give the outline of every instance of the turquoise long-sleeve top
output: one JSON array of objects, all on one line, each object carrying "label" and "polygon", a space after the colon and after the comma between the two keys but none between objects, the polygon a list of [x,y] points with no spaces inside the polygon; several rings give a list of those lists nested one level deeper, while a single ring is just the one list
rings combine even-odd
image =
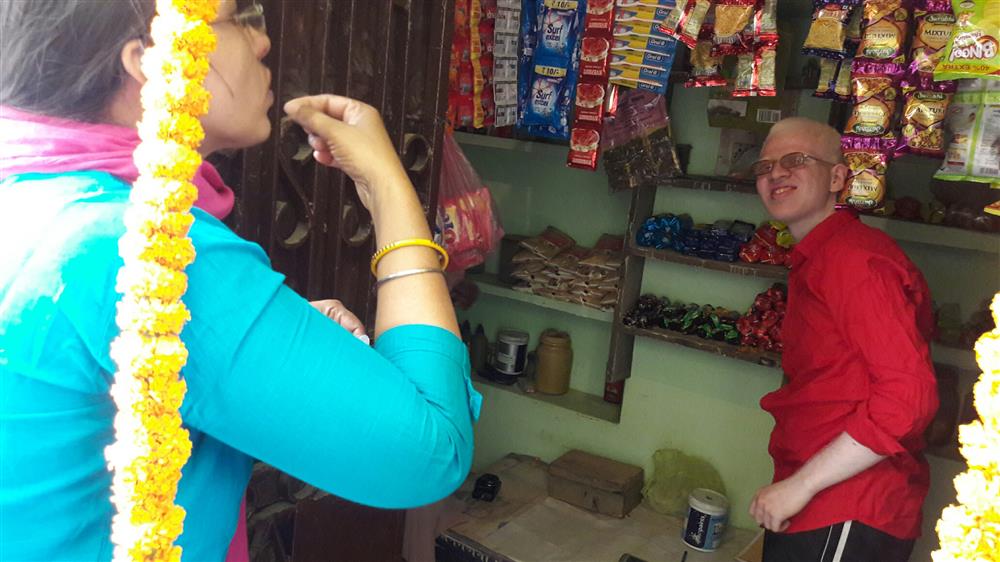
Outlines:
[{"label": "turquoise long-sleeve top", "polygon": [[[469,383],[468,355],[461,341],[447,330],[425,325],[401,325],[382,334],[372,350],[285,286],[258,245],[245,241],[216,219],[198,209],[190,234],[197,251],[184,300],[193,317],[182,333],[190,355],[183,373],[189,388],[181,410],[194,447],[179,485],[177,501],[187,512],[180,544],[185,561],[222,561],[234,531],[240,502],[255,457],[337,496],[376,507],[405,508],[433,502],[452,492],[469,472],[473,450],[473,427],[482,400]],[[116,335],[116,275],[121,263],[117,248],[129,186],[103,172],[13,175],[0,183],[0,561],[106,561],[112,556],[110,478],[103,451],[113,438],[112,420],[115,410],[109,391],[115,372],[108,345]]]}]

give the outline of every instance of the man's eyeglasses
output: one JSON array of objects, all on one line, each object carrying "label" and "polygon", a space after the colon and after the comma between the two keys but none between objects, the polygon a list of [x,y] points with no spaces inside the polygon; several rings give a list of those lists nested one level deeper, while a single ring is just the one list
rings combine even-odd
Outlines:
[{"label": "man's eyeglasses", "polygon": [[252,29],[262,33],[266,33],[266,24],[263,7],[260,3],[255,1],[245,8],[238,11],[228,18],[214,21],[212,24],[229,23],[234,23],[246,29]]},{"label": "man's eyeglasses", "polygon": [[793,152],[780,157],[777,161],[768,159],[760,160],[751,165],[750,170],[751,174],[755,177],[759,177],[767,174],[771,172],[776,161],[784,170],[790,170],[802,167],[812,161],[814,161],[833,166],[837,164],[836,163],[823,160],[808,154],[801,152]]}]

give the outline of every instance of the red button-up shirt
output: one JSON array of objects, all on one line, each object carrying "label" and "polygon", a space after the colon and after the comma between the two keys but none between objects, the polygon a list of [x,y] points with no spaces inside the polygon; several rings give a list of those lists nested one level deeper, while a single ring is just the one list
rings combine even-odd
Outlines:
[{"label": "red button-up shirt", "polygon": [[787,311],[782,328],[784,347],[782,362],[788,384],[762,398],[761,407],[773,415],[776,423],[768,448],[775,465],[774,482],[786,479],[837,436],[845,431],[859,443],[887,458],[855,476],[821,491],[791,522],[787,532],[806,531],[853,519],[904,540],[920,535],[921,507],[929,487],[929,468],[922,454],[923,434],[939,404],[928,342],[934,325],[930,294],[923,276],[888,235],[863,224],[851,211],[837,211],[805,236],[792,252]]}]

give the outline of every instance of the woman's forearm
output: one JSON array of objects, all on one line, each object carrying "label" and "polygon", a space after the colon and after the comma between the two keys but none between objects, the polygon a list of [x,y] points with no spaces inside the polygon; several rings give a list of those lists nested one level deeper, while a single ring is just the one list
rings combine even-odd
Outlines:
[{"label": "woman's forearm", "polygon": [[[444,276],[435,272],[403,277],[386,282],[378,289],[375,328],[376,337],[392,327],[407,324],[424,324],[441,327],[458,335],[459,330]],[[418,197],[402,167],[394,163],[397,170],[390,170],[378,186],[373,186],[372,216],[375,229],[376,243],[379,248],[401,240],[414,238],[431,239],[431,232]],[[439,256],[434,250],[423,247],[405,247],[390,252],[380,260],[377,270],[378,278],[410,269],[435,268],[440,266]]]}]

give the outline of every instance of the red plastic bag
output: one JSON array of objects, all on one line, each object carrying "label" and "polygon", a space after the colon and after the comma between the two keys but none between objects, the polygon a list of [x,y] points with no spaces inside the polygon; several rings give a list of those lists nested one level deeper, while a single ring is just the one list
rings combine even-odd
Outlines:
[{"label": "red plastic bag", "polygon": [[443,244],[450,257],[449,272],[464,271],[483,262],[488,254],[497,248],[504,233],[490,192],[468,161],[450,132],[445,131],[442,145],[442,162],[437,220],[437,225]]}]

